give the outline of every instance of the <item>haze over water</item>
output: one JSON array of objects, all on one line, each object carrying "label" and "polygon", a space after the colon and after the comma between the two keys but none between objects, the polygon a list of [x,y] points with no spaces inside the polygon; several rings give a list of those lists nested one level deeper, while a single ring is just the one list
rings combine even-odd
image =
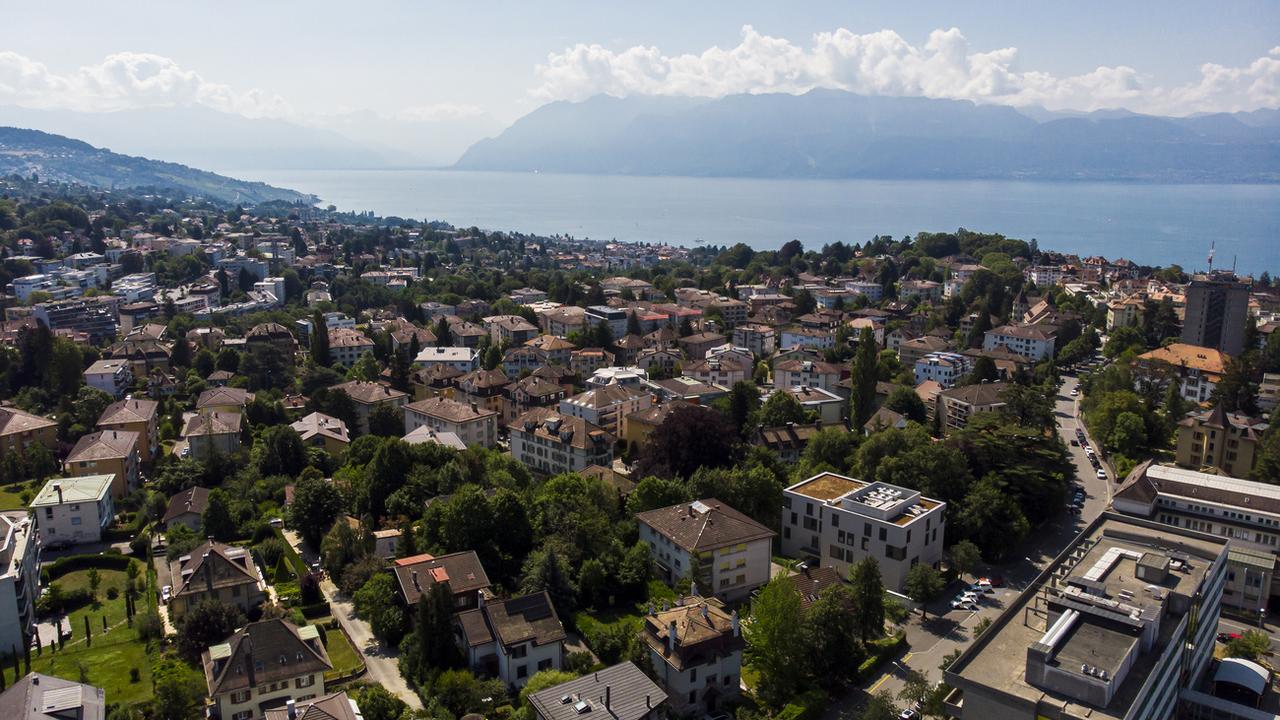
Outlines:
[{"label": "haze over water", "polygon": [[460,226],[629,241],[730,245],[741,241],[757,249],[772,249],[795,237],[814,250],[833,241],[863,242],[878,234],[913,235],[919,231],[946,231],[960,227],[1038,241],[1042,249],[1128,259],[1147,265],[1179,264],[1186,270],[1203,269],[1211,242],[1217,242],[1216,266],[1245,273],[1280,272],[1280,185],[1175,185],[1083,182],[810,180],[609,176],[428,170],[226,170],[226,174],[308,192],[344,210],[444,221]]}]

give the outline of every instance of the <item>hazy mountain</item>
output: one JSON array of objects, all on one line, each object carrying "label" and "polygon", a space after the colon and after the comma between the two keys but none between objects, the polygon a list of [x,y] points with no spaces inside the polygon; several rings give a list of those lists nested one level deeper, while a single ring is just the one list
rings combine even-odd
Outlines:
[{"label": "hazy mountain", "polygon": [[1188,182],[1280,181],[1280,125],[1264,114],[1243,119],[1232,115],[1162,118],[1114,110],[1059,117],[1041,110],[1037,120],[1010,107],[940,99],[862,96],[834,90],[817,90],[801,95],[737,95],[714,100],[597,97],[580,103],[553,102],[526,115],[497,137],[475,143],[454,166],[461,169],[668,175],[773,177],[1107,179]]},{"label": "hazy mountain", "polygon": [[119,154],[62,136],[29,129],[0,127],[0,175],[19,174],[24,176],[34,174],[46,179],[108,189],[135,188],[153,188],[180,192],[192,195],[249,204],[270,200],[315,202],[314,197],[291,190],[274,187],[260,182],[247,182],[178,164]]}]

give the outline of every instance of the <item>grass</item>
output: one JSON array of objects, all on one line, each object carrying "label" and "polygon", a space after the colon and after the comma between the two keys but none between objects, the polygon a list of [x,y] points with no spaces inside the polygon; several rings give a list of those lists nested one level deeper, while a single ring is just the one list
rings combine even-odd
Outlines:
[{"label": "grass", "polygon": [[[74,639],[84,639],[84,617],[88,616],[95,636],[102,631],[102,616],[106,616],[108,625],[114,625],[125,620],[125,604],[123,592],[127,578],[125,571],[106,569],[98,569],[100,580],[96,602],[73,611],[68,615]],[[53,581],[65,592],[81,589],[89,590],[89,569],[82,569],[67,574]],[[114,600],[107,599],[109,588],[115,588],[118,594]],[[140,568],[139,580],[140,584],[145,577]]]},{"label": "grass", "polygon": [[[326,647],[330,660],[333,665],[333,670],[325,673],[326,682],[348,675],[358,670],[363,664],[360,658],[340,628],[324,628]],[[320,620],[317,624],[327,622],[328,618]]]},{"label": "grass", "polygon": [[0,490],[0,511],[17,510],[25,509],[26,505],[22,500],[22,492],[29,491],[34,495],[42,486],[42,481],[31,480],[29,481],[6,484]]}]

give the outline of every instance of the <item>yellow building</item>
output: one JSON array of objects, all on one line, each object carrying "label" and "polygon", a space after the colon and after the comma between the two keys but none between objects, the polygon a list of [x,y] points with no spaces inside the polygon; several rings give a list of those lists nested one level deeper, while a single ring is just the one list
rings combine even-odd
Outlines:
[{"label": "yellow building", "polygon": [[139,441],[137,432],[107,429],[82,436],[64,461],[64,470],[69,474],[75,476],[100,475],[110,474],[114,476],[111,488],[112,498],[118,500],[128,495],[137,485],[139,458],[137,447]]},{"label": "yellow building", "polygon": [[1246,479],[1252,471],[1258,455],[1262,436],[1268,425],[1260,419],[1227,412],[1219,405],[1211,409],[1191,412],[1179,424],[1177,431],[1176,462],[1179,466],[1196,470],[1211,468],[1225,475]]},{"label": "yellow building", "polygon": [[345,423],[340,419],[317,412],[312,413],[291,424],[292,428],[298,432],[304,444],[309,446],[322,448],[333,456],[346,451],[350,443],[349,431]]},{"label": "yellow building", "polygon": [[114,403],[106,408],[96,424],[99,429],[123,430],[138,433],[137,448],[140,462],[149,464],[156,456],[159,448],[158,429],[158,402],[146,399],[126,399]]}]

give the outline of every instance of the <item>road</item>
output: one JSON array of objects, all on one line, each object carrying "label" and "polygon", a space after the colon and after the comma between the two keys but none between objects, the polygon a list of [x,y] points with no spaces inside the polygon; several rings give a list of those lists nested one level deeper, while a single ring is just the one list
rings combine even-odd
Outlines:
[{"label": "road", "polygon": [[973,628],[985,618],[993,620],[1040,571],[1043,566],[1055,557],[1094,519],[1110,505],[1113,488],[1111,481],[1098,479],[1095,470],[1082,447],[1070,445],[1083,424],[1078,417],[1078,401],[1070,394],[1077,386],[1077,378],[1065,376],[1055,399],[1054,412],[1058,432],[1067,448],[1076,471],[1076,481],[1087,493],[1081,514],[1075,515],[1064,512],[1036,533],[1015,556],[1020,560],[998,566],[984,564],[974,571],[979,576],[1002,576],[1008,584],[986,596],[977,611],[951,610],[949,601],[963,588],[959,582],[948,587],[942,598],[929,607],[929,619],[922,623],[919,614],[913,615],[905,627],[910,647],[909,651],[886,667],[885,671],[864,686],[833,702],[826,716],[827,720],[855,717],[869,692],[887,692],[895,697],[902,689],[908,669],[917,670],[934,683],[942,680],[941,664],[944,658],[955,650],[967,646],[973,638]]}]

